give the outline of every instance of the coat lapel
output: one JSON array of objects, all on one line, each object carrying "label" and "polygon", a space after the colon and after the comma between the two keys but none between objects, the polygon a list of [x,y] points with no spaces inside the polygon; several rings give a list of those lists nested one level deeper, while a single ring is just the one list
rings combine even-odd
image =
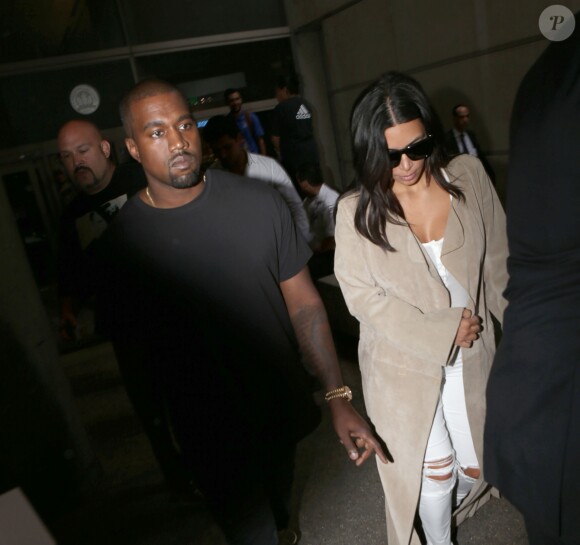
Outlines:
[{"label": "coat lapel", "polygon": [[479,265],[478,261],[473,259],[473,252],[474,248],[470,248],[466,242],[467,239],[474,240],[474,236],[467,236],[465,229],[469,227],[469,219],[464,216],[470,212],[465,208],[465,204],[454,198],[452,204],[445,232],[445,238],[442,250],[442,261],[446,268],[467,291],[472,301],[475,309],[477,294],[477,285],[473,286],[473,281],[479,278]]},{"label": "coat lapel", "polygon": [[463,226],[460,220],[456,206],[457,199],[453,199],[452,202],[444,234],[444,241],[442,251],[442,257],[447,255],[446,260],[453,259],[452,255],[457,252],[462,250],[465,242],[465,235]]}]

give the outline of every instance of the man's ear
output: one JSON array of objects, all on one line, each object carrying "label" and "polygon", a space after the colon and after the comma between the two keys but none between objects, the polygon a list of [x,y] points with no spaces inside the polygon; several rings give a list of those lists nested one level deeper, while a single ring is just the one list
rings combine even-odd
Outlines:
[{"label": "man's ear", "polygon": [[136,161],[141,162],[139,152],[134,140],[131,138],[126,138],[125,141],[126,146],[130,154]]},{"label": "man's ear", "polygon": [[110,157],[111,153],[111,143],[106,140],[102,140],[100,144],[101,149],[103,153],[107,159]]}]

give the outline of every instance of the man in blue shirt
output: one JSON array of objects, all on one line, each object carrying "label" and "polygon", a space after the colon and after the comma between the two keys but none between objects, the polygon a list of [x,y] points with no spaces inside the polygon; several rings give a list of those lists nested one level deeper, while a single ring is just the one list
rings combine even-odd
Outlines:
[{"label": "man in blue shirt", "polygon": [[267,155],[264,137],[264,131],[257,115],[251,112],[248,112],[242,109],[243,100],[240,91],[236,89],[231,88],[224,91],[224,97],[226,102],[230,108],[230,116],[236,120],[237,125],[244,140],[247,151],[258,154]]}]

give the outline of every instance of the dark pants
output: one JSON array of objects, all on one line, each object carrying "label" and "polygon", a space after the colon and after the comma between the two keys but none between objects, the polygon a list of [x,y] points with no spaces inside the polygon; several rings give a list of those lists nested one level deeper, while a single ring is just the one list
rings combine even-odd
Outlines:
[{"label": "dark pants", "polygon": [[[238,455],[229,459],[226,452],[215,452],[226,445],[213,444],[209,447],[215,454],[217,458],[207,462],[205,467],[193,468],[196,478],[196,482],[206,501],[206,504],[224,533],[230,545],[278,545],[277,532],[288,527],[289,519],[289,509],[294,469],[295,446],[269,444],[255,450],[246,462],[241,462]],[[187,446],[184,446],[184,455],[189,459]],[[193,458],[200,458],[193,453]],[[197,448],[203,448],[198,443]]]},{"label": "dark pants", "polygon": [[544,529],[538,526],[535,521],[529,518],[525,518],[526,529],[528,534],[528,540],[530,545],[580,545],[580,535],[578,538],[566,539],[547,534]]},{"label": "dark pants", "polygon": [[113,346],[122,379],[128,396],[150,442],[153,452],[168,485],[172,492],[185,492],[191,479],[187,473],[180,453],[174,442],[170,424],[162,397],[157,386],[151,367],[148,363],[149,353],[142,344],[113,342]]}]

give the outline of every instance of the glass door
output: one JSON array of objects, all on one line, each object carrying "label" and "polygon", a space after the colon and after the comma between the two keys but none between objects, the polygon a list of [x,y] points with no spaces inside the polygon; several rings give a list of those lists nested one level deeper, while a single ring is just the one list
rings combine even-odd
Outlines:
[{"label": "glass door", "polygon": [[39,174],[33,162],[12,167],[0,166],[0,180],[3,185],[9,201],[12,214],[22,240],[29,263],[39,289],[55,284],[56,274],[54,240],[54,234],[49,230],[50,220],[40,184]]}]

